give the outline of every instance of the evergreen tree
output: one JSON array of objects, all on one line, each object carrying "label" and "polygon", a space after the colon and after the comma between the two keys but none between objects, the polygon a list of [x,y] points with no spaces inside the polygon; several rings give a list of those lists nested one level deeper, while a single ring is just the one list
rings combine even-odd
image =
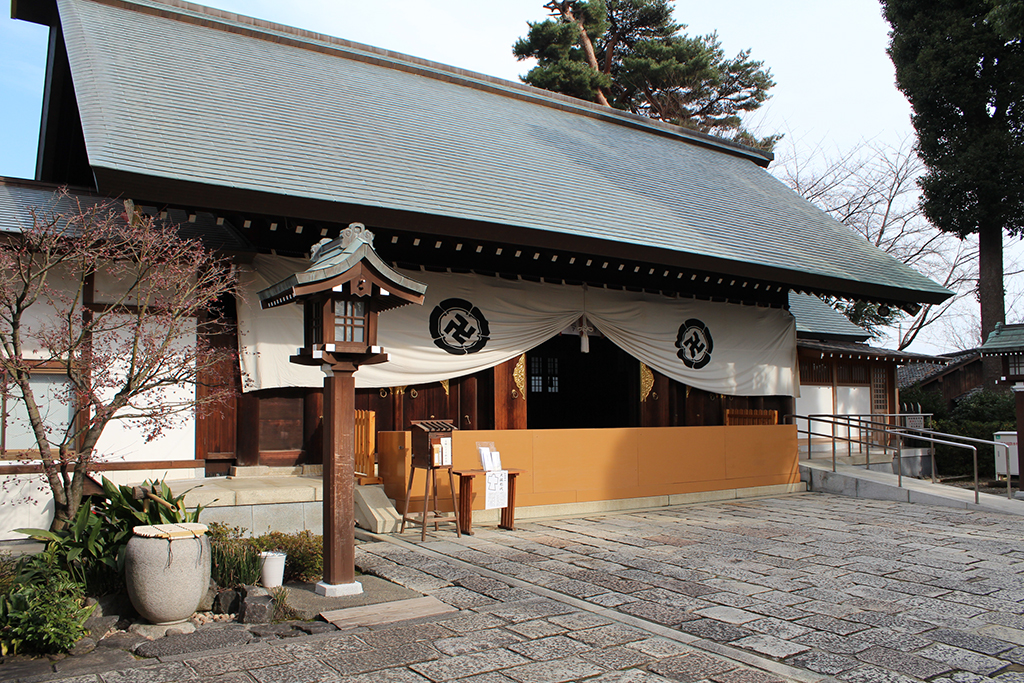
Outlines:
[{"label": "evergreen tree", "polygon": [[539,63],[522,79],[529,84],[705,132],[733,139],[770,150],[780,135],[758,139],[743,129],[740,114],[758,109],[766,101],[774,84],[769,70],[762,68],[762,62],[751,60],[749,49],[730,59],[726,57],[716,34],[692,37],[681,32],[686,27],[673,21],[669,0],[551,0],[544,5],[555,18],[530,24],[528,35],[515,43],[513,52],[519,59],[536,58]]},{"label": "evergreen tree", "polygon": [[1024,49],[1020,37],[1004,37],[987,18],[996,3],[1011,8],[1017,1],[991,3],[987,0],[883,0],[884,13],[892,28],[888,52],[896,68],[897,84],[910,102],[918,138],[918,152],[928,171],[921,180],[923,212],[940,229],[964,237],[977,232],[979,241],[979,289],[982,340],[1005,318],[1002,239],[1004,231],[1015,236],[1024,234],[1024,78]]}]

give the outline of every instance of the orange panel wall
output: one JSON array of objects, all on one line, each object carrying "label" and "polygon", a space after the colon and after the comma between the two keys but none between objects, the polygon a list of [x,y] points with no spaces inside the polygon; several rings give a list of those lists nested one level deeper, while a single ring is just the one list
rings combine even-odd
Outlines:
[{"label": "orange panel wall", "polygon": [[[502,466],[526,470],[517,480],[517,506],[526,506],[620,499],[741,488],[799,482],[796,427],[792,425],[630,428],[618,429],[454,431],[453,437],[453,458],[455,469],[480,469],[476,444],[492,442],[501,455]],[[476,493],[473,509],[483,509],[483,497]]]}]

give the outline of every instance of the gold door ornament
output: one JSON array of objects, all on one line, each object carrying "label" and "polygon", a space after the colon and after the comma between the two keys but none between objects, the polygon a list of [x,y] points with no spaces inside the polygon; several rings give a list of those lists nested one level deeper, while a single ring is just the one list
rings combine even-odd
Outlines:
[{"label": "gold door ornament", "polygon": [[513,391],[513,398],[521,397],[525,400],[526,396],[525,392],[526,382],[526,355],[524,352],[520,357],[513,371],[513,378],[518,390],[518,395],[517,397]]},{"label": "gold door ornament", "polygon": [[640,399],[641,403],[645,402],[653,389],[654,383],[654,378],[653,373],[650,368],[643,363],[640,363],[640,380],[641,384]]},{"label": "gold door ornament", "polygon": [[447,379],[443,379],[445,380],[440,380],[440,383],[447,397],[448,395],[449,397],[449,380]]}]

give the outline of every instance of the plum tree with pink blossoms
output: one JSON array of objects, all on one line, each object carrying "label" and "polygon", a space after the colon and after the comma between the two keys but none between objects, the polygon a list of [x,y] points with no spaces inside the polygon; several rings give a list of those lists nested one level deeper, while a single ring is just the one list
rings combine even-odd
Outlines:
[{"label": "plum tree with pink blossoms", "polygon": [[[0,376],[4,398],[21,402],[36,447],[21,454],[27,460],[38,460],[55,503],[54,529],[63,528],[80,506],[85,478],[99,458],[97,444],[106,426],[113,421],[126,421],[149,442],[168,430],[194,418],[197,410],[215,409],[236,392],[226,368],[230,368],[230,351],[211,345],[210,336],[226,329],[221,302],[236,289],[231,265],[197,240],[180,238],[177,228],[157,222],[128,201],[121,203],[78,197],[61,190],[48,206],[31,211],[31,224],[0,236]],[[57,396],[44,394],[30,379],[38,373],[58,374],[64,380]],[[46,416],[47,402],[56,399],[69,407],[67,424],[54,425]]]}]

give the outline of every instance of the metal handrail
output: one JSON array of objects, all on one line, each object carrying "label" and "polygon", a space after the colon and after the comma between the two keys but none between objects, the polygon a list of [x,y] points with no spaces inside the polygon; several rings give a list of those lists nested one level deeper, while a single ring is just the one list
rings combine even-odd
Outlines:
[{"label": "metal handrail", "polygon": [[[1010,472],[1010,448],[1009,444],[1001,442],[980,439],[958,435],[940,433],[933,430],[921,428],[903,426],[896,429],[914,432],[923,432],[929,434],[934,434],[953,438],[963,441],[987,445],[999,446],[1004,447],[1007,478],[1007,495],[1008,499],[1013,499]],[[975,468],[975,482],[977,488],[977,468]],[[917,439],[920,438],[915,435],[913,438]],[[934,479],[934,467],[933,469],[933,481]]]},{"label": "metal handrail", "polygon": [[[784,419],[807,420],[807,429],[803,432],[797,426],[797,432],[808,434],[808,459],[811,454],[811,439],[813,432],[811,421],[833,425],[833,446],[832,471],[836,472],[836,457],[835,440],[838,439],[852,443],[856,441],[849,436],[843,437],[835,435],[835,426],[847,426],[848,434],[852,433],[852,424],[839,418],[856,418],[858,430],[866,429],[870,432],[880,432],[902,437],[906,428],[895,426],[888,422],[879,422],[862,419],[858,416],[824,415],[804,415],[786,415]],[[913,439],[932,443],[931,454],[933,480],[935,471],[934,452],[934,445],[938,444],[967,449],[973,452],[975,505],[979,503],[977,447],[958,442],[935,438],[936,435],[968,439],[954,435],[942,434],[928,430],[919,430],[926,431],[933,436],[915,434]],[[891,448],[895,450],[898,476],[898,486],[902,488],[902,464],[899,446],[891,447],[886,444],[880,444],[886,453]],[[884,424],[886,427],[863,426],[863,424]],[[1009,450],[1007,445],[1007,471],[1009,477]],[[999,442],[985,442],[981,440],[973,440],[983,443],[997,444]],[[870,455],[866,463],[870,465]],[[917,428],[909,428],[917,431]],[[868,451],[870,454],[870,442]]]}]

